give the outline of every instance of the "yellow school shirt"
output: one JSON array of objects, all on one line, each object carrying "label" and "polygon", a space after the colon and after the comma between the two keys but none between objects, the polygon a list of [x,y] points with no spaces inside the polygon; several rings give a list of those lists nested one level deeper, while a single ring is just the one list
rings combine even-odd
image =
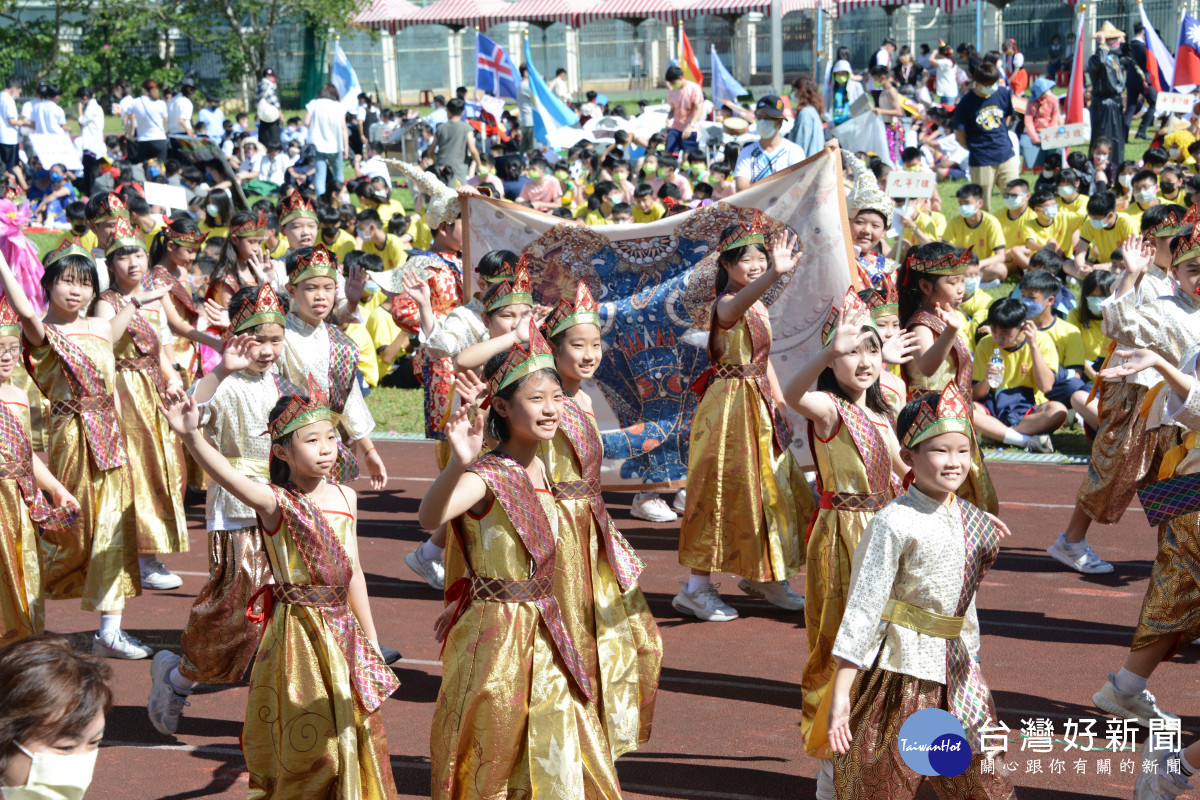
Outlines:
[{"label": "yellow school shirt", "polygon": [[[916,227],[936,242],[942,240],[947,224],[945,216],[939,212],[921,212],[913,221]],[[914,245],[918,242],[915,235],[911,230],[905,229],[903,239],[907,244]]]},{"label": "yellow school shirt", "polygon": [[398,214],[402,215],[405,213],[402,204],[393,199],[379,205],[376,210],[385,226],[392,218]]},{"label": "yellow school shirt", "polygon": [[1134,201],[1127,207],[1123,213],[1127,214],[1137,223],[1139,230],[1142,216],[1146,210],[1153,206],[1158,204],[1158,201],[1154,202],[1149,205],[1144,205],[1137,201]]},{"label": "yellow school shirt", "polygon": [[[78,237],[82,247],[91,252],[98,248],[98,239],[95,233],[90,229],[82,236]],[[67,236],[71,236],[69,232]]]},{"label": "yellow school shirt", "polygon": [[[365,300],[359,302],[359,315],[367,320],[372,312],[386,301],[387,295],[381,290],[377,290]],[[368,273],[366,277],[371,278],[371,273]]]},{"label": "yellow school shirt", "polygon": [[990,257],[999,249],[1005,247],[1005,237],[999,221],[987,212],[983,212],[980,222],[973,228],[967,224],[966,219],[958,215],[949,221],[944,233],[944,241],[958,248],[965,248],[974,244],[974,252],[980,260]]},{"label": "yellow school shirt", "polygon": [[1056,197],[1060,214],[1065,210],[1075,214],[1085,214],[1089,196],[1082,193],[1077,193],[1074,199],[1069,202],[1064,199],[1056,193]]},{"label": "yellow school shirt", "polygon": [[1081,334],[1077,326],[1056,316],[1050,326],[1039,328],[1039,334],[1049,337],[1054,344],[1059,364],[1068,369],[1072,369],[1082,367],[1086,357]]},{"label": "yellow school shirt", "polygon": [[364,241],[361,247],[362,251],[380,256],[384,263],[384,269],[389,270],[398,267],[407,260],[408,254],[399,238],[391,234],[386,234],[385,244],[380,249],[370,240]]},{"label": "yellow school shirt", "polygon": [[969,319],[973,318],[982,312],[986,313],[986,311],[995,300],[987,292],[980,290],[976,290],[971,296],[965,297],[959,306],[959,311]]},{"label": "yellow school shirt", "polygon": [[285,237],[279,236],[275,247],[269,254],[271,259],[276,260],[283,260],[288,250],[288,243]]},{"label": "yellow school shirt", "polygon": [[1088,243],[1087,261],[1094,263],[1110,263],[1112,253],[1120,247],[1128,236],[1138,234],[1139,225],[1128,214],[1117,213],[1115,223],[1107,229],[1098,229],[1092,226],[1090,217],[1085,218],[1079,227],[1080,243]]},{"label": "yellow school shirt", "polygon": [[1073,253],[1073,240],[1083,215],[1074,214],[1060,207],[1058,213],[1048,226],[1043,226],[1035,214],[1026,226],[1026,232],[1029,238],[1034,241],[1039,250],[1052,241],[1056,244],[1061,254],[1069,256]]},{"label": "yellow school shirt", "polygon": [[[1029,388],[1034,390],[1034,404],[1042,404],[1047,400],[1037,386],[1033,370],[1033,359],[1026,342],[1016,350],[999,349],[1004,366],[1003,379],[999,389]],[[987,380],[987,369],[996,347],[993,337],[989,334],[983,337],[975,348],[973,371],[973,379],[976,383]],[[1058,359],[1054,344],[1050,338],[1039,332],[1036,337],[1036,344],[1051,372],[1058,372]]]},{"label": "yellow school shirt", "polygon": [[200,231],[207,233],[209,239],[216,237],[228,238],[229,234],[229,230],[228,226],[220,226],[208,227],[203,221],[199,223]]},{"label": "yellow school shirt", "polygon": [[433,238],[432,232],[425,220],[423,216],[419,215],[413,218],[406,233],[410,236],[413,248],[427,251],[431,249]]},{"label": "yellow school shirt", "polygon": [[[1077,307],[1069,312],[1067,321],[1078,328],[1082,341],[1086,363],[1093,364],[1098,359],[1106,355],[1111,340],[1101,332],[1101,319],[1093,319],[1089,325],[1082,324],[1081,317],[1081,310]],[[1086,303],[1086,298],[1081,301]]]},{"label": "yellow school shirt", "polygon": [[357,249],[357,243],[354,237],[344,230],[338,228],[336,236],[331,244],[325,241],[323,237],[318,238],[326,247],[331,252],[336,255],[340,264],[345,257],[350,252]]},{"label": "yellow school shirt", "polygon": [[1028,238],[1027,229],[1030,219],[1036,219],[1036,214],[1027,206],[1014,220],[1010,216],[1007,208],[996,215],[1002,231],[1006,248],[1012,248],[1018,245],[1024,246]]},{"label": "yellow school shirt", "polygon": [[152,247],[154,239],[157,234],[164,226],[161,221],[155,224],[151,231],[143,236],[148,251]]},{"label": "yellow school shirt", "polygon": [[[376,359],[378,366],[378,376],[383,377],[390,373],[395,359],[391,361],[386,361],[382,358],[383,350],[390,346],[403,332],[395,322],[390,312],[383,308],[374,308],[366,318],[365,328],[371,339],[372,352]],[[402,350],[397,353],[397,357],[403,354]]]},{"label": "yellow school shirt", "polygon": [[655,200],[649,213],[643,213],[636,203],[632,206],[633,215],[635,223],[646,223],[655,221],[661,218],[665,215],[665,207],[660,203]]},{"label": "yellow school shirt", "polygon": [[378,365],[378,360],[372,348],[372,342],[364,324],[358,323],[352,323],[344,326],[343,331],[354,343],[358,349],[358,368],[361,372],[368,386],[373,387],[377,385],[379,376]]}]

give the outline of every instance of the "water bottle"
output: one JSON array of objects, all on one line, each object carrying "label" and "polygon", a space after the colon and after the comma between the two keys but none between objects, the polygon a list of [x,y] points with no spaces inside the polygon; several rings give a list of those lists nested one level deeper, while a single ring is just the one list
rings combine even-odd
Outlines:
[{"label": "water bottle", "polygon": [[992,389],[996,389],[1000,387],[1003,382],[1004,374],[1004,367],[1003,362],[999,348],[995,348],[988,366],[987,377],[989,385]]}]

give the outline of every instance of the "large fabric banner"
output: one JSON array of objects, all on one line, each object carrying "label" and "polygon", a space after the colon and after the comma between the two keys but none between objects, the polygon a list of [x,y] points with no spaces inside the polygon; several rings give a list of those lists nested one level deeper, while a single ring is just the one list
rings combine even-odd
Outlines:
[{"label": "large fabric banner", "polygon": [[[698,399],[689,387],[709,365],[707,342],[712,306],[718,244],[728,226],[751,221],[756,210],[762,211],[771,233],[794,231],[803,251],[794,272],[779,281],[766,297],[773,329],[772,361],[782,383],[787,381],[819,346],[819,331],[836,297],[839,303],[851,282],[853,257],[846,231],[845,191],[840,153],[829,149],[719,203],[670,216],[651,223],[592,227],[575,224],[500,199],[463,195],[466,280],[473,280],[474,265],[491,249],[506,249],[529,256],[535,301],[549,305],[564,297],[573,298],[577,280],[586,282],[601,307],[605,355],[593,385],[586,387],[594,399],[604,446],[603,484],[607,488],[665,488],[682,486],[686,478],[690,424]],[[812,463],[802,435],[794,446],[802,463]]]}]

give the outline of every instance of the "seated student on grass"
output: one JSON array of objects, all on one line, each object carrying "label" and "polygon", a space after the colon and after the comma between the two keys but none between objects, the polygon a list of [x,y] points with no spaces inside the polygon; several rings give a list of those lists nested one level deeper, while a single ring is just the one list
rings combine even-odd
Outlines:
[{"label": "seated student on grass", "polygon": [[1131,186],[1132,199],[1125,212],[1136,220],[1140,225],[1140,219],[1143,213],[1151,207],[1160,203],[1158,188],[1158,177],[1152,170],[1142,169],[1133,176]]},{"label": "seated student on grass", "polygon": [[1186,199],[1183,195],[1183,186],[1185,179],[1183,171],[1180,167],[1174,164],[1165,164],[1159,174],[1159,180],[1160,198],[1163,202],[1186,205]]},{"label": "seated student on grass", "polygon": [[1079,241],[1075,246],[1073,262],[1065,263],[1064,267],[1069,275],[1081,280],[1084,275],[1093,269],[1111,269],[1110,254],[1130,236],[1138,233],[1139,226],[1130,216],[1116,212],[1115,196],[1111,192],[1102,191],[1089,198],[1087,205],[1087,216],[1081,223],[1079,230]]},{"label": "seated student on grass", "polygon": [[1055,315],[1054,310],[1062,287],[1055,275],[1043,270],[1031,270],[1023,276],[1019,286],[1022,301],[1026,306],[1028,318],[1034,322],[1040,335],[1048,336],[1054,344],[1059,364],[1052,390],[1045,393],[1048,399],[1075,409],[1093,429],[1099,425],[1095,414],[1087,410],[1089,387],[1083,376],[1086,358],[1082,336],[1078,327]]},{"label": "seated student on grass", "polygon": [[612,206],[612,222],[615,224],[630,224],[635,222],[633,208],[629,203],[617,203]]},{"label": "seated student on grass", "polygon": [[950,220],[944,232],[944,241],[962,250],[972,245],[980,260],[981,276],[983,283],[998,282],[1007,278],[1005,242],[1004,234],[998,220],[984,209],[984,199],[981,185],[973,183],[968,183],[959,188],[956,194],[959,214]]},{"label": "seated student on grass", "polygon": [[1059,198],[1059,204],[1060,210],[1068,211],[1074,214],[1083,214],[1086,210],[1086,205],[1089,198],[1082,190],[1082,179],[1079,173],[1073,169],[1067,167],[1060,170],[1056,179],[1056,192]]},{"label": "seated student on grass", "polygon": [[[1046,250],[1061,256],[1073,252],[1077,238],[1080,216],[1064,209],[1053,192],[1035,191],[1030,200],[1029,206],[1032,216],[1026,223],[1026,245],[1031,258],[1039,251]],[[1026,268],[1034,268],[1030,263]]]},{"label": "seated student on grass", "polygon": [[361,239],[361,251],[377,255],[383,260],[385,270],[391,270],[403,264],[408,259],[408,254],[398,236],[387,233],[379,214],[375,209],[364,209],[357,214],[358,234]]},{"label": "seated student on grass", "polygon": [[654,191],[648,183],[638,184],[634,194],[633,211],[633,221],[639,223],[644,223],[656,221],[665,215],[665,206],[656,200]]},{"label": "seated student on grass", "polygon": [[[990,416],[1031,440],[1031,448],[1041,452],[1052,452],[1049,433],[1059,428],[1066,419],[1067,409],[1063,404],[1046,400],[1045,394],[1053,389],[1058,362],[1053,340],[1039,333],[1033,320],[1028,318],[1025,304],[1017,298],[1004,298],[992,303],[988,313],[988,324],[992,332],[982,338],[975,349],[973,373],[975,407],[983,406]],[[999,368],[991,366],[991,360],[998,351],[1002,364]],[[991,380],[998,380],[998,385],[992,388]]]},{"label": "seated student on grass", "polygon": [[1019,277],[1028,267],[1028,263],[1031,253],[1027,245],[1027,227],[1035,215],[1029,208],[1030,194],[1028,182],[1023,179],[1016,179],[1007,183],[1002,193],[1005,209],[997,215],[1004,237],[1006,255],[1005,264],[1009,277]]},{"label": "seated student on grass", "polygon": [[973,250],[969,256],[968,269],[965,275],[963,299],[958,307],[959,312],[968,322],[962,330],[967,342],[973,346],[979,336],[978,332],[981,327],[986,328],[986,320],[987,310],[995,298],[980,288],[981,282],[979,262]]}]

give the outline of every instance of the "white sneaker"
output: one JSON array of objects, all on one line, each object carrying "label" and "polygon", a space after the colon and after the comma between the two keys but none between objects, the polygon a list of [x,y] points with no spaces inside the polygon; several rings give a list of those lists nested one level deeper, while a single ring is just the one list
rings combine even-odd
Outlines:
[{"label": "white sneaker", "polygon": [[804,598],[793,591],[786,580],[765,582],[752,581],[743,577],[738,584],[738,588],[748,595],[759,599],[763,599],[782,609],[790,611],[803,611],[805,607]]},{"label": "white sneaker", "polygon": [[93,655],[100,657],[128,660],[139,660],[149,657],[153,654],[153,650],[143,645],[136,639],[123,631],[119,631],[103,635],[97,634],[92,639],[92,649]]},{"label": "white sneaker", "polygon": [[169,590],[179,588],[182,584],[182,578],[168,570],[162,562],[156,560],[151,562],[141,572],[141,577],[143,588],[155,590]]},{"label": "white sneaker", "polygon": [[631,515],[636,518],[648,521],[662,523],[671,522],[678,519],[678,515],[670,509],[664,500],[655,491],[636,494],[631,507]]},{"label": "white sneaker", "polygon": [[1115,687],[1115,674],[1109,672],[1108,679],[1103,688],[1092,697],[1094,705],[1104,711],[1119,717],[1134,720],[1144,727],[1149,728],[1151,719],[1168,720],[1179,720],[1177,716],[1161,710],[1157,705],[1155,697],[1146,688],[1137,693],[1125,693]]},{"label": "white sneaker", "polygon": [[672,508],[681,513],[686,510],[686,487],[677,491],[672,504]]},{"label": "white sneaker", "polygon": [[1060,532],[1055,541],[1047,550],[1048,554],[1065,565],[1079,572],[1086,574],[1101,574],[1113,572],[1114,568],[1111,563],[1101,560],[1086,540],[1075,543],[1068,543],[1065,539],[1065,534]]},{"label": "white sneaker", "polygon": [[1142,748],[1141,759],[1142,763],[1151,762],[1157,766],[1150,772],[1140,771],[1136,782],[1134,800],[1169,800],[1180,795],[1191,787],[1188,782],[1181,773],[1170,773],[1167,768],[1166,760],[1171,751],[1152,750],[1151,745],[1152,738],[1148,736]]},{"label": "white sneaker", "polygon": [[1055,450],[1051,438],[1049,434],[1041,434],[1028,436],[1027,441],[1026,450],[1032,453],[1045,454],[1055,453]]},{"label": "white sneaker", "polygon": [[680,591],[672,600],[672,605],[677,611],[694,616],[705,621],[727,621],[738,618],[738,612],[722,600],[717,591],[719,585],[708,583],[690,594],[686,590],[686,581],[679,581],[683,585]]},{"label": "white sneaker", "polygon": [[430,587],[440,591],[444,591],[444,562],[440,560],[428,559],[424,557],[422,552],[423,544],[405,556],[405,563],[427,583]]},{"label": "white sneaker", "polygon": [[181,693],[170,683],[170,674],[179,664],[181,660],[179,656],[167,650],[160,650],[154,657],[151,668],[152,684],[147,705],[149,719],[155,730],[165,735],[175,735],[184,706],[189,705],[186,694]]}]

